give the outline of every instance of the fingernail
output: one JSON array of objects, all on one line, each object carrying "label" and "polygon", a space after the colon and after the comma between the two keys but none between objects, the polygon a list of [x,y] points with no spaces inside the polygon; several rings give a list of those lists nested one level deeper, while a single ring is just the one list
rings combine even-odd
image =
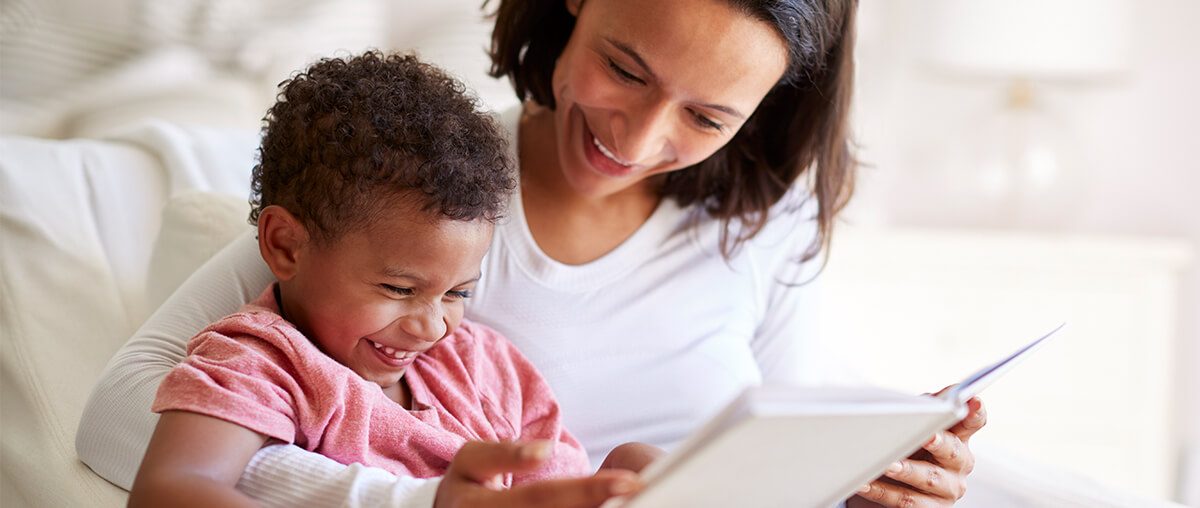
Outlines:
[{"label": "fingernail", "polygon": [[926,447],[931,446],[937,445],[939,443],[941,439],[940,434],[936,434],[932,436],[932,438],[926,443]]},{"label": "fingernail", "polygon": [[859,493],[864,493],[869,492],[871,488],[869,484],[860,487],[857,491]]},{"label": "fingernail", "polygon": [[634,492],[637,488],[637,482],[630,479],[618,479],[610,485],[610,493],[613,495],[625,495]]},{"label": "fingernail", "polygon": [[543,460],[550,456],[551,446],[549,442],[545,441],[536,441],[523,445],[519,452],[522,459],[527,460]]},{"label": "fingernail", "polygon": [[894,462],[887,468],[887,472],[895,474],[901,472],[903,468],[902,464],[898,462]]}]

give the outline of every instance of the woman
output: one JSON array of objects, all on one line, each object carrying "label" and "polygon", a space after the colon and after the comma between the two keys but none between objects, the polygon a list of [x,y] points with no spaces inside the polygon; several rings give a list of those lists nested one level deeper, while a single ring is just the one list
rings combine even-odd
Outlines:
[{"label": "woman", "polygon": [[[812,289],[802,284],[815,276],[836,214],[852,193],[854,162],[848,150],[848,119],[853,73],[854,2],[850,0],[802,1],[678,0],[506,0],[499,5],[492,49],[494,75],[509,75],[525,106],[504,116],[520,168],[520,188],[510,207],[508,223],[499,228],[468,316],[506,334],[538,366],[559,397],[567,425],[595,458],[619,442],[638,441],[670,447],[747,384],[765,381],[807,381],[819,378],[826,359],[803,332]],[[218,255],[185,284],[116,356],[89,403],[78,437],[79,455],[97,471],[125,487],[154,425],[148,409],[159,379],[182,355],[184,342],[204,324],[235,309],[249,297],[239,287],[263,288],[270,277],[248,238],[242,238]],[[332,502],[399,501],[411,506],[589,506],[605,500],[613,489],[601,479],[562,480],[497,493],[482,486],[494,475],[528,466],[517,445],[472,444],[462,450],[440,483],[382,477],[375,471],[337,465],[290,447],[264,447],[242,477],[242,488],[278,505],[313,502],[313,495]],[[970,416],[850,501],[891,506],[952,505],[974,460],[965,442],[984,422],[982,407],[973,401]]]}]

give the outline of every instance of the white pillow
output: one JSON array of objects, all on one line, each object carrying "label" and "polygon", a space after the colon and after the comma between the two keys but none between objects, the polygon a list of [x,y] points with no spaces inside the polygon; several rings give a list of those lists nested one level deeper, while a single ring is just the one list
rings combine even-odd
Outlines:
[{"label": "white pillow", "polygon": [[197,269],[218,251],[250,227],[247,222],[249,210],[248,199],[229,194],[199,191],[182,191],[170,199],[162,213],[161,228],[154,245],[147,274],[146,295],[148,308],[157,308]]}]

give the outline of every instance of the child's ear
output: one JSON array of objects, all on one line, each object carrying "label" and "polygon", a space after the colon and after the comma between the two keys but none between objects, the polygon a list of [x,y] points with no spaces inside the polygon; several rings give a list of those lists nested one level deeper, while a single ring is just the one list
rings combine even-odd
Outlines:
[{"label": "child's ear", "polygon": [[261,255],[277,279],[284,282],[295,276],[302,251],[308,244],[309,238],[307,231],[298,218],[282,207],[270,204],[261,211],[258,220],[258,238]]}]

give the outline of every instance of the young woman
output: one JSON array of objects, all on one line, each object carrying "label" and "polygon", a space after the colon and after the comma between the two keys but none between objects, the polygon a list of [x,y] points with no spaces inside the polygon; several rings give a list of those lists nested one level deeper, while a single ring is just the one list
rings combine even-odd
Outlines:
[{"label": "young woman", "polygon": [[[498,227],[468,316],[505,334],[539,368],[559,398],[566,424],[596,460],[619,442],[641,441],[669,448],[746,385],[766,381],[801,382],[821,379],[830,360],[805,331],[812,309],[810,280],[818,271],[836,215],[852,193],[855,165],[849,150],[847,118],[853,82],[854,1],[628,0],[508,0],[500,2],[493,40],[493,73],[510,77],[525,105],[504,115],[520,170],[520,187],[508,210],[509,220]],[[271,279],[249,235],[234,242],[192,277],[115,357],[86,409],[76,448],[86,463],[114,482],[127,487],[155,422],[149,408],[159,380],[182,357],[184,342],[208,322],[238,308]],[[592,479],[545,482],[498,493],[484,487],[489,478],[522,466],[519,446],[474,444],[462,450],[439,484],[389,477],[368,469],[340,466],[292,447],[266,447],[253,458],[240,486],[264,501],[282,504],[383,501],[414,506],[590,506],[610,496],[609,486]],[[979,402],[973,402],[971,415],[849,501],[890,506],[949,505],[962,495],[965,476],[974,465],[967,441],[986,422]]]}]

